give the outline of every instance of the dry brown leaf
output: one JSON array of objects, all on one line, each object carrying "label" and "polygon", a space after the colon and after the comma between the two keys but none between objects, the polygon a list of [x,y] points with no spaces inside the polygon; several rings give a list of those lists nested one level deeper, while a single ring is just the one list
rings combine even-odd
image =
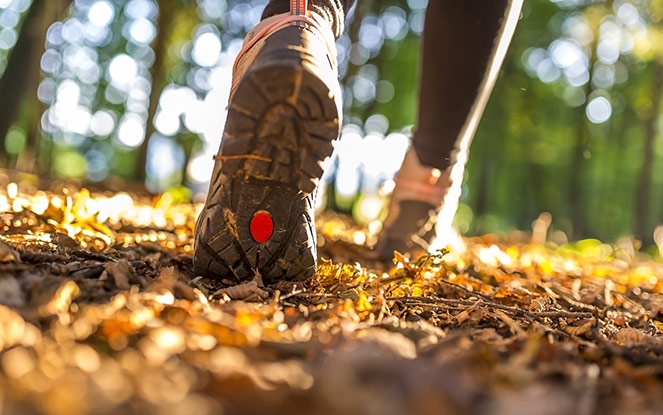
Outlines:
[{"label": "dry brown leaf", "polygon": [[0,303],[12,307],[22,307],[25,303],[25,294],[21,288],[17,279],[11,276],[0,276]]},{"label": "dry brown leaf", "polygon": [[572,336],[580,336],[589,332],[596,323],[596,318],[593,317],[574,323],[574,325],[570,325],[563,319],[559,319],[559,324],[563,331],[567,333]]},{"label": "dry brown leaf", "polygon": [[160,272],[158,277],[148,286],[148,291],[158,291],[164,289],[172,292],[179,278],[178,272],[175,267],[170,266],[162,268]]},{"label": "dry brown leaf", "polygon": [[460,326],[468,321],[473,322],[477,322],[486,316],[486,310],[480,307],[483,303],[480,299],[470,307],[464,310],[458,314],[454,318]]},{"label": "dry brown leaf", "polygon": [[256,301],[263,301],[269,297],[269,292],[261,288],[264,287],[261,275],[256,272],[253,280],[229,287],[220,289],[213,293],[213,296],[222,296],[224,295],[233,300]]},{"label": "dry brown leaf", "polygon": [[51,234],[51,239],[57,246],[60,251],[64,253],[68,253],[72,251],[80,249],[79,243],[69,236],[67,234],[59,232],[54,232],[56,233]]},{"label": "dry brown leaf", "polygon": [[20,262],[20,256],[18,252],[12,247],[1,240],[0,241],[0,263]]},{"label": "dry brown leaf", "polygon": [[134,269],[128,261],[124,259],[118,260],[120,261],[106,263],[104,266],[105,271],[112,277],[117,287],[122,290],[126,290],[130,288],[130,284],[129,282],[131,277],[134,273]]},{"label": "dry brown leaf", "polygon": [[619,345],[626,346],[633,346],[645,343],[651,341],[651,338],[638,329],[632,328],[626,328],[619,331],[615,336],[615,340]]}]

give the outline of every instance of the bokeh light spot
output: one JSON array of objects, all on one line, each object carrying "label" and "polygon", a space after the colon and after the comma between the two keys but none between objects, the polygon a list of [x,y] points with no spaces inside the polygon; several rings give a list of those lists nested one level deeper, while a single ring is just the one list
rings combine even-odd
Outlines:
[{"label": "bokeh light spot", "polygon": [[593,123],[597,124],[605,122],[611,117],[612,113],[612,107],[609,100],[604,97],[598,97],[591,100],[588,104],[586,108],[586,114],[589,120]]},{"label": "bokeh light spot", "polygon": [[98,110],[93,116],[91,120],[90,126],[91,130],[95,135],[102,136],[107,136],[111,134],[115,127],[115,119],[113,115],[108,111],[102,110]]},{"label": "bokeh light spot", "polygon": [[115,12],[113,5],[106,1],[97,1],[89,8],[88,13],[88,18],[90,22],[99,27],[104,27],[108,25],[113,19]]},{"label": "bokeh light spot", "polygon": [[108,72],[111,78],[111,82],[121,89],[126,91],[130,87],[136,77],[138,68],[135,60],[131,56],[124,54],[119,54],[112,59],[109,65]]},{"label": "bokeh light spot", "polygon": [[140,115],[133,113],[126,113],[120,122],[117,134],[117,138],[121,144],[130,147],[137,147],[143,142],[145,133],[145,121]]},{"label": "bokeh light spot", "polygon": [[129,34],[132,40],[137,43],[145,45],[149,44],[153,40],[156,35],[156,28],[152,22],[144,18],[139,18],[130,23],[129,30]]},{"label": "bokeh light spot", "polygon": [[192,58],[198,65],[206,67],[213,66],[218,61],[221,50],[221,41],[217,34],[210,32],[206,32],[197,37],[194,43],[192,54]]}]

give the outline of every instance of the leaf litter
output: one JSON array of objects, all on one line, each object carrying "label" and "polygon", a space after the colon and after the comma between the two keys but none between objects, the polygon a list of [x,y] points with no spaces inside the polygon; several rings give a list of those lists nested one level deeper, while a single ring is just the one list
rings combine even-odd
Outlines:
[{"label": "leaf litter", "polygon": [[0,191],[0,414],[198,414],[303,413],[330,414],[660,414],[663,410],[663,263],[641,255],[634,244],[611,246],[590,240],[562,247],[530,243],[525,237],[502,243],[490,236],[465,239],[465,249],[438,252],[413,259],[398,252],[390,264],[373,260],[367,247],[376,236],[342,216],[324,212],[318,219],[321,261],[314,279],[265,285],[260,276],[238,285],[191,274],[192,232],[199,205],[175,203],[168,193],[158,198],[143,198],[125,193],[97,194],[73,187],[22,193],[12,182]]}]

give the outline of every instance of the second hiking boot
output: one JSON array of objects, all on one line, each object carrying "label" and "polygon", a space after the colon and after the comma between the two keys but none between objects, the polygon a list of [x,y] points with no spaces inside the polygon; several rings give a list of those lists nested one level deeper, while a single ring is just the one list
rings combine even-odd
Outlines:
[{"label": "second hiking boot", "polygon": [[386,260],[392,259],[394,251],[415,256],[417,252],[426,252],[435,234],[439,211],[450,187],[449,171],[442,171],[421,165],[414,149],[410,148],[406,154],[401,168],[395,178],[395,187],[388,206],[388,212],[375,249],[379,257]]}]

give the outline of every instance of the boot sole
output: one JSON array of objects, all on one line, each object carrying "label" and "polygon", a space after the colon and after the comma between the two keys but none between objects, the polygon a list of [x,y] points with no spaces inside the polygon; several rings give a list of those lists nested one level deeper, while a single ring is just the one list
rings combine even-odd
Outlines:
[{"label": "boot sole", "polygon": [[[322,58],[308,53],[305,47],[307,31],[300,28],[286,28],[272,35],[269,40],[275,45],[272,50],[267,43],[240,82],[231,100],[219,156],[221,161],[216,163],[206,205],[196,224],[196,248],[194,256],[194,272],[223,278],[231,276],[239,280],[251,279],[258,271],[265,280],[306,279],[316,271],[316,236],[314,222],[314,191],[323,172],[321,162],[333,152],[332,141],[339,135],[340,115],[338,84],[335,74]],[[257,214],[267,215],[273,224],[273,230],[267,239],[265,231],[257,237],[251,229]],[[284,49],[282,44],[295,45]]]}]

